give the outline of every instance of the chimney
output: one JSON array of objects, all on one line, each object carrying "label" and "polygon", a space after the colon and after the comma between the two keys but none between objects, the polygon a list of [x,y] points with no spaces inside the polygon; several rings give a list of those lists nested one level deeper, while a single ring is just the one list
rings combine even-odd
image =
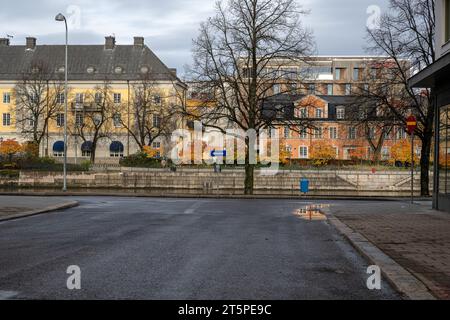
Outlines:
[{"label": "chimney", "polygon": [[144,39],[145,41],[144,37],[134,37],[134,46],[137,47],[143,47],[144,45]]},{"label": "chimney", "polygon": [[105,37],[105,49],[109,50],[113,50],[115,47],[116,42],[115,37],[111,36],[107,36],[109,37]]},{"label": "chimney", "polygon": [[9,46],[10,44],[10,39],[8,38],[0,38],[0,46]]},{"label": "chimney", "polygon": [[33,37],[27,37],[26,40],[26,49],[29,50],[34,50],[36,47],[37,39]]},{"label": "chimney", "polygon": [[172,74],[173,75],[176,77],[177,77],[177,69],[175,68],[170,68],[169,70]]}]

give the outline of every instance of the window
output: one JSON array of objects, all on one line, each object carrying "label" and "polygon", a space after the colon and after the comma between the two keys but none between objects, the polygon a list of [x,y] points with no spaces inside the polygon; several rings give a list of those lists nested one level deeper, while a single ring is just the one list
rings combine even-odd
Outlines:
[{"label": "window", "polygon": [[358,68],[354,68],[353,71],[353,80],[356,81],[360,80],[360,69]]},{"label": "window", "polygon": [[391,130],[387,131],[385,131],[384,134],[384,139],[387,140],[391,140]]},{"label": "window", "polygon": [[61,104],[65,103],[65,94],[63,93],[59,93],[58,95],[57,93],[56,99],[56,103]]},{"label": "window", "polygon": [[307,118],[307,109],[305,108],[301,108],[299,113],[299,117],[302,118]]},{"label": "window", "polygon": [[378,68],[371,68],[370,71],[370,75],[372,79],[377,79],[378,77]]},{"label": "window", "polygon": [[302,146],[299,149],[299,157],[302,159],[308,159],[308,147]]},{"label": "window", "polygon": [[355,127],[349,127],[348,134],[348,139],[353,140],[357,139],[356,138],[357,132]]},{"label": "window", "polygon": [[65,145],[63,141],[58,141],[54,143],[53,148],[53,156],[56,157],[64,157],[65,153]]},{"label": "window", "polygon": [[114,126],[117,128],[122,126],[122,122],[121,115],[120,113],[116,113],[115,115],[114,113],[113,120]]},{"label": "window", "polygon": [[124,145],[119,141],[115,141],[111,143],[110,148],[110,157],[113,158],[120,158],[124,156]]},{"label": "window", "polygon": [[82,150],[82,157],[90,158],[91,156],[91,151],[87,150]]},{"label": "window", "polygon": [[273,84],[273,94],[276,95],[281,93],[281,86],[279,84],[275,84],[274,86]]},{"label": "window", "polygon": [[390,151],[389,147],[383,147],[382,150],[382,160],[389,160],[390,158]]},{"label": "window", "polygon": [[308,137],[307,129],[305,127],[300,133],[300,139],[307,139]]},{"label": "window", "polygon": [[289,139],[291,136],[290,128],[287,126],[285,126],[284,129],[284,138]]},{"label": "window", "polygon": [[333,147],[334,151],[335,149],[336,159],[339,159],[339,148],[337,147]]},{"label": "window", "polygon": [[114,103],[118,104],[121,103],[121,97],[122,97],[120,93],[114,93]]},{"label": "window", "polygon": [[347,69],[343,68],[336,68],[335,71],[335,80],[343,80],[344,78],[345,70]]},{"label": "window", "polygon": [[401,140],[406,139],[406,134],[405,130],[401,129],[403,128],[399,128],[397,129],[396,138],[397,140]]},{"label": "window", "polygon": [[375,139],[376,135],[376,131],[375,128],[369,128],[368,133],[368,138],[371,139]]},{"label": "window", "polygon": [[344,120],[345,118],[345,109],[346,108],[341,107],[337,108],[337,113],[336,111],[337,119],[340,120]]},{"label": "window", "polygon": [[161,117],[158,115],[153,115],[153,127],[156,128],[160,128],[161,124]]},{"label": "window", "polygon": [[39,103],[39,95],[35,94],[37,93],[32,93],[29,95],[29,99],[31,103]]},{"label": "window", "polygon": [[337,127],[330,127],[329,129],[330,135],[330,139],[334,139],[332,140],[338,139],[338,132]]},{"label": "window", "polygon": [[83,104],[84,102],[84,94],[82,93],[77,93],[76,96],[76,103],[79,104]]},{"label": "window", "polygon": [[322,139],[323,137],[323,128],[319,127],[321,128],[315,128],[314,131],[314,138],[317,139]]},{"label": "window", "polygon": [[161,147],[161,143],[159,142],[154,142],[152,146],[153,146],[153,149],[160,149]]},{"label": "window", "polygon": [[161,98],[161,96],[155,95],[157,96],[153,96],[153,103],[157,105],[160,105],[162,101]]},{"label": "window", "polygon": [[363,89],[364,87],[364,92],[362,93],[370,93],[370,89],[369,84],[365,83]]},{"label": "window", "polygon": [[333,95],[334,91],[333,88],[333,84],[328,84],[327,87],[327,95]]},{"label": "window", "polygon": [[319,119],[323,118],[323,109],[316,109],[316,118]]},{"label": "window", "polygon": [[311,94],[315,94],[316,92],[316,88],[315,84],[309,84],[308,87],[308,93]]},{"label": "window", "polygon": [[11,101],[11,97],[10,93],[4,93],[3,96],[3,103],[5,104],[9,104]]},{"label": "window", "polygon": [[351,95],[352,93],[352,85],[350,84],[346,84],[345,87],[345,94],[347,95]]},{"label": "window", "polygon": [[98,104],[102,104],[103,98],[103,97],[102,93],[95,93],[95,103]]},{"label": "window", "polygon": [[76,126],[79,127],[83,126],[84,122],[84,115],[80,113],[76,113]]},{"label": "window", "polygon": [[340,68],[336,68],[335,71],[335,80],[341,80],[341,70]]},{"label": "window", "polygon": [[288,89],[290,92],[291,93],[296,93],[297,91],[297,84],[295,83],[291,83],[289,84],[288,85]]},{"label": "window", "polygon": [[9,113],[3,113],[3,126],[11,126],[11,114]]},{"label": "window", "polygon": [[65,115],[62,113],[58,113],[56,119],[57,127],[63,127],[65,122]]},{"label": "window", "polygon": [[450,0],[446,0],[445,3],[445,42],[446,42],[450,41]]}]

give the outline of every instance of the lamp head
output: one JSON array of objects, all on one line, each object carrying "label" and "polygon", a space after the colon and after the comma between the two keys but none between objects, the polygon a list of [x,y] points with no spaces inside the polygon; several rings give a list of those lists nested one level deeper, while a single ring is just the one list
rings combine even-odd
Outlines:
[{"label": "lamp head", "polygon": [[59,13],[55,18],[56,21],[61,21],[61,22],[66,20],[65,16],[63,14]]}]

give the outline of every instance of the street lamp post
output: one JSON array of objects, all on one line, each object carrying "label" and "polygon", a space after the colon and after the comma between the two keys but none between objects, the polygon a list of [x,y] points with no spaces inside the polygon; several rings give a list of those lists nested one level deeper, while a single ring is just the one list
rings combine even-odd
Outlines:
[{"label": "street lamp post", "polygon": [[68,139],[67,133],[68,129],[67,127],[68,115],[68,26],[66,18],[63,14],[59,13],[55,18],[56,21],[63,22],[65,23],[66,32],[65,53],[65,94],[64,99],[65,103],[64,120],[64,163],[63,168],[64,166],[63,181],[63,192],[67,191],[67,155],[68,147],[67,149]]}]

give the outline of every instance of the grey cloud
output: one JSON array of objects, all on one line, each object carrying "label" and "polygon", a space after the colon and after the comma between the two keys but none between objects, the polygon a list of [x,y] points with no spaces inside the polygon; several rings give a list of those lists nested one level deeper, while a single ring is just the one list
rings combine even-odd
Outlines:
[{"label": "grey cloud", "polygon": [[[147,43],[167,65],[183,70],[183,66],[190,61],[192,39],[196,37],[199,23],[212,13],[214,0],[98,0],[94,2],[87,0],[44,0],[40,1],[18,0],[0,0],[0,37],[12,33],[15,37],[13,43],[20,44],[24,42],[24,37],[32,35],[39,38],[39,43],[55,44],[63,42],[63,28],[54,21],[55,14],[59,12],[65,13],[69,5],[78,5],[82,11],[82,29],[71,31],[71,43],[86,44],[103,43],[105,35],[116,33],[119,43],[131,43],[133,36],[140,35],[145,36]],[[366,23],[368,16],[366,12],[368,6],[377,5],[386,10],[388,0],[298,0],[307,9],[311,9],[311,14],[305,18],[305,24],[313,29],[318,44],[319,54],[364,54],[364,41]]]}]

